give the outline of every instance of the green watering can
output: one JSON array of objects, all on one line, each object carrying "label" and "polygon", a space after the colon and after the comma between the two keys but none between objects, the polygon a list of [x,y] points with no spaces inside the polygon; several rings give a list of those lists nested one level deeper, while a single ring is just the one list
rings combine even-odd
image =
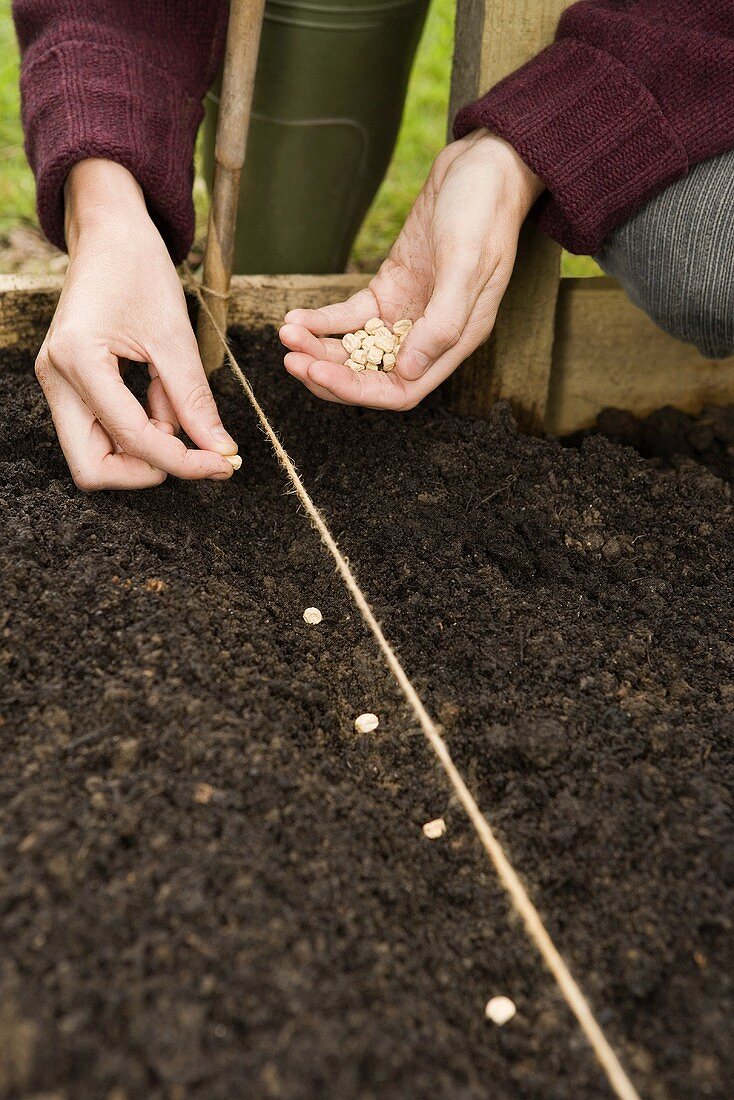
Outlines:
[{"label": "green watering can", "polygon": [[[428,0],[266,0],[246,160],[241,183],[233,270],[237,273],[330,273],[344,270],[353,241],[387,170],[398,132],[411,68],[427,10]],[[213,175],[218,90],[208,95],[204,132],[205,173],[210,186]]]}]

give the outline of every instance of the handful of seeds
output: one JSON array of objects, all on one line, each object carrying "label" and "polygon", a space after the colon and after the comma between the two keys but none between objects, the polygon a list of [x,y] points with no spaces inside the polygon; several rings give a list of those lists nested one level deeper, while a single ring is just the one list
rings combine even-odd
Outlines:
[{"label": "handful of seeds", "polygon": [[342,343],[349,356],[345,365],[356,372],[367,370],[390,372],[395,368],[397,355],[404,339],[412,327],[412,321],[408,319],[397,320],[391,330],[381,318],[375,317],[367,321],[363,328],[354,333],[347,333],[342,339]]}]

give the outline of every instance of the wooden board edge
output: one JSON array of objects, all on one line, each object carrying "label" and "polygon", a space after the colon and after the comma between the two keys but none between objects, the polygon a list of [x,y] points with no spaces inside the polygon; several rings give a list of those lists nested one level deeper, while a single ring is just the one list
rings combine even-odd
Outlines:
[{"label": "wooden board edge", "polygon": [[706,406],[734,404],[734,359],[707,360],[695,347],[670,337],[628,298],[623,289],[611,277],[562,279],[560,287],[545,430],[560,437],[593,426],[602,409],[615,406],[642,418],[667,405],[695,416]]},{"label": "wooden board edge", "polygon": [[[287,311],[297,307],[314,308],[347,298],[368,284],[370,276],[358,274],[336,274],[334,275],[236,276],[232,279],[229,324],[242,326],[279,325]],[[14,348],[35,354],[40,346],[50,323],[64,282],[64,276],[32,276],[0,274],[0,349]]]}]

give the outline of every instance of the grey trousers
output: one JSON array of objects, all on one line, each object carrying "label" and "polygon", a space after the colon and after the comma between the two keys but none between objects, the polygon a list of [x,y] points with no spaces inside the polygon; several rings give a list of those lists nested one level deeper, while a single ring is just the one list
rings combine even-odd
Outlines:
[{"label": "grey trousers", "polygon": [[671,185],[610,234],[596,259],[605,272],[621,282],[633,302],[645,310],[658,325],[674,337],[697,346],[703,355],[714,359],[734,355],[734,151],[694,166],[687,177]]}]

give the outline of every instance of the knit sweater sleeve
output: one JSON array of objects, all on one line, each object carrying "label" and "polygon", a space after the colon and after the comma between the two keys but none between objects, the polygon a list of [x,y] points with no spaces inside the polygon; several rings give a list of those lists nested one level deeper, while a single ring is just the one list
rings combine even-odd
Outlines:
[{"label": "knit sweater sleeve", "polygon": [[594,253],[611,229],[697,163],[734,147],[734,0],[581,0],[564,12],[553,44],[478,100],[460,110],[455,123],[456,138],[484,126],[509,141],[548,188],[535,211],[544,230],[573,252]]},{"label": "knit sweater sleeve", "polygon": [[177,263],[186,255],[194,233],[194,214],[192,198],[194,139],[203,114],[202,99],[216,71],[223,50],[227,15],[227,0],[18,0],[14,0],[13,10],[22,59],[21,74],[22,112],[27,154],[36,178],[38,217],[49,240],[64,249],[63,186],[71,167],[83,158],[98,157],[114,160],[127,168],[142,186],[150,212]]}]

